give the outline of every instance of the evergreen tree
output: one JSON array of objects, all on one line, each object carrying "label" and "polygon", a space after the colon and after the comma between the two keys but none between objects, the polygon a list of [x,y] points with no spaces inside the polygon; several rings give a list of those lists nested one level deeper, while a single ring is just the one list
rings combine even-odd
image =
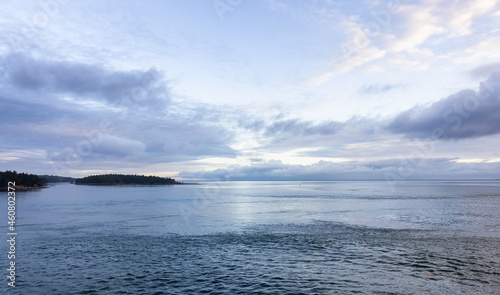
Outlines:
[{"label": "evergreen tree", "polygon": [[6,171],[4,172],[0,172],[0,189],[6,189],[8,186],[8,182],[14,182],[16,186],[29,187],[27,188],[42,187],[47,184],[47,180],[39,177],[37,175],[24,173],[18,173],[15,171]]},{"label": "evergreen tree", "polygon": [[166,177],[166,178],[155,176],[133,175],[111,174],[105,174],[103,175],[94,175],[76,179],[74,184],[90,184],[113,185],[135,184],[146,185],[161,185],[180,184],[180,183],[171,178]]}]

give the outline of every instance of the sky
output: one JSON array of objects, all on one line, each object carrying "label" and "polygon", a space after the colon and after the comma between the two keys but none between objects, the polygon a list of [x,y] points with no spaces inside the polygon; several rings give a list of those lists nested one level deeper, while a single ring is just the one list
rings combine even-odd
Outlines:
[{"label": "sky", "polygon": [[500,3],[496,0],[349,1],[315,0],[197,0],[141,1],[7,0],[0,11],[0,170],[79,177],[94,174],[114,173],[156,175],[185,180],[213,179],[250,180],[382,180],[392,181],[426,179],[500,179]]}]

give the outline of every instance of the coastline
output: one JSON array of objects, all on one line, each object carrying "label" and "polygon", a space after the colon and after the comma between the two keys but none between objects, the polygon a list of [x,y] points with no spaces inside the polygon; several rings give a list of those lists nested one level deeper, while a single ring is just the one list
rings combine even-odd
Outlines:
[{"label": "coastline", "polygon": [[82,185],[101,186],[160,186],[179,185],[184,185],[195,184],[193,183],[175,183],[155,184],[151,184],[131,183],[116,183],[118,184],[112,183],[73,183],[76,185]]},{"label": "coastline", "polygon": [[49,185],[37,186],[29,186],[17,185],[19,186],[5,187],[0,187],[0,191],[4,192],[9,191],[26,191],[38,189],[41,189],[49,187]]}]

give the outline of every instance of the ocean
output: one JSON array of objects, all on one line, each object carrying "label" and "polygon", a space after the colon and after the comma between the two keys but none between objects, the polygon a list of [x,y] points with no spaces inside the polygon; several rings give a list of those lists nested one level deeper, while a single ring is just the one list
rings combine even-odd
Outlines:
[{"label": "ocean", "polygon": [[408,181],[392,184],[382,181],[296,182],[256,182],[214,181],[190,185],[154,186],[88,186],[68,184],[56,184],[44,189],[16,193],[16,251],[15,256],[16,288],[8,286],[9,252],[7,214],[7,192],[3,192],[0,201],[5,238],[0,247],[0,262],[4,270],[4,282],[0,288],[1,294],[369,294],[500,294],[500,181]]}]

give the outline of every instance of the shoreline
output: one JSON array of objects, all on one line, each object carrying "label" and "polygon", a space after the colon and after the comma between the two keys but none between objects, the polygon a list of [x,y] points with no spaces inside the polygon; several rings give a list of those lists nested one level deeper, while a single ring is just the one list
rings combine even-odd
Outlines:
[{"label": "shoreline", "polygon": [[134,183],[130,183],[124,184],[126,183],[121,184],[105,183],[73,183],[76,185],[85,185],[104,186],[125,186],[129,185],[152,186],[159,186],[178,185],[186,185],[186,183],[179,183],[161,184],[146,184]]},{"label": "shoreline", "polygon": [[3,192],[9,191],[13,191],[11,192],[18,191],[26,191],[38,189],[41,189],[49,187],[49,185],[39,186],[27,186],[17,185],[19,186],[5,187],[0,187],[0,191],[5,191]]}]

